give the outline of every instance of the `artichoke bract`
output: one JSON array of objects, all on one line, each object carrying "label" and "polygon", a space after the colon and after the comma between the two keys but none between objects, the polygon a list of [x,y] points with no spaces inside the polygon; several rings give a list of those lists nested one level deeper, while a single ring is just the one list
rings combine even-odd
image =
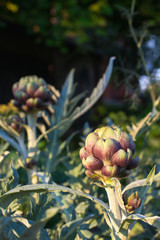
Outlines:
[{"label": "artichoke bract", "polygon": [[48,86],[48,85],[45,80],[36,76],[25,76],[27,77],[23,77],[17,82],[13,85],[12,90],[14,98],[12,101],[12,102],[14,105],[15,106],[24,112],[33,112],[45,109],[47,108],[49,103],[52,102],[52,93]]},{"label": "artichoke bract", "polygon": [[98,179],[104,182],[109,178],[115,177],[120,179],[125,177],[129,175],[131,169],[133,169],[137,167],[139,163],[138,157],[134,158],[133,157],[135,150],[135,145],[130,135],[124,132],[118,127],[111,127],[107,126],[105,127],[99,128],[94,131],[88,135],[85,141],[85,147],[81,148],[80,153],[80,157],[82,161],[83,166],[87,169],[85,174],[92,179]]}]

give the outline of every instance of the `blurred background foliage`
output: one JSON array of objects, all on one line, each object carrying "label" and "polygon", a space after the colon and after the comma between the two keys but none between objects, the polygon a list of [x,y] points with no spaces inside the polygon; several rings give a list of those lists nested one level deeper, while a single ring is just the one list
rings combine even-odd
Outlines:
[{"label": "blurred background foliage", "polygon": [[[121,98],[127,91],[132,94],[137,82],[137,74],[143,74],[143,70],[140,65],[137,50],[129,31],[126,15],[130,9],[131,1],[107,0],[69,0],[65,1],[61,0],[31,0],[25,1],[11,0],[13,1],[0,0],[0,32],[1,36],[0,41],[1,61],[0,59],[1,69],[0,76],[2,80],[2,87],[0,91],[0,99],[1,103],[7,102],[11,95],[3,93],[22,76],[32,74],[36,74],[44,77],[47,81],[60,88],[67,74],[71,68],[76,68],[76,73],[75,77],[78,84],[78,91],[86,89],[90,92],[104,71],[107,65],[109,57],[115,55],[117,59],[115,64],[117,68],[114,78],[113,85],[109,90],[106,98],[108,99],[110,95]],[[145,37],[145,42],[153,36],[158,42],[160,18],[159,16],[160,4],[158,1],[145,0],[147,1],[136,1],[136,13],[134,17],[134,24],[138,36],[147,30]],[[153,50],[144,46],[148,57],[153,60],[153,54],[149,54],[146,49]],[[137,94],[131,95],[138,105]],[[159,55],[154,61],[155,67],[159,62]],[[115,86],[122,89],[115,92]],[[136,69],[140,71],[136,74]],[[125,90],[123,85],[125,81]]]}]

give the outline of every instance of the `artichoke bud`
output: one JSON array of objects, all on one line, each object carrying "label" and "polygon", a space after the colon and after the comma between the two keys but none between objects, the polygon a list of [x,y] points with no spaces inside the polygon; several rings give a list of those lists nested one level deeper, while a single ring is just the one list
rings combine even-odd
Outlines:
[{"label": "artichoke bud", "polygon": [[106,127],[99,128],[94,131],[88,135],[85,142],[85,146],[80,150],[80,156],[83,165],[87,170],[91,171],[91,173],[87,171],[87,176],[94,176],[95,171],[99,171],[102,176],[103,180],[114,177],[121,178],[128,176],[130,173],[130,169],[136,168],[140,162],[137,157],[132,160],[135,150],[135,145],[130,135],[124,132],[118,127],[115,126],[113,127],[106,126]]},{"label": "artichoke bud", "polygon": [[19,133],[22,131],[22,127],[21,123],[23,123],[22,119],[17,115],[12,115],[14,116],[9,117],[8,125],[12,128]]},{"label": "artichoke bud", "polygon": [[127,191],[123,194],[123,199],[125,207],[128,213],[133,213],[138,207],[139,209],[139,207],[141,203],[141,199],[140,199],[138,191],[134,190],[134,191],[129,190]]},{"label": "artichoke bud", "polygon": [[37,165],[37,160],[30,157],[27,157],[26,160],[26,167],[31,170]]},{"label": "artichoke bud", "polygon": [[54,101],[52,101],[52,97],[48,84],[41,78],[36,77],[38,76],[25,76],[27,77],[22,77],[18,82],[14,84],[12,90],[14,98],[13,103],[16,106],[21,110],[25,112],[36,112],[47,108],[50,103]]}]

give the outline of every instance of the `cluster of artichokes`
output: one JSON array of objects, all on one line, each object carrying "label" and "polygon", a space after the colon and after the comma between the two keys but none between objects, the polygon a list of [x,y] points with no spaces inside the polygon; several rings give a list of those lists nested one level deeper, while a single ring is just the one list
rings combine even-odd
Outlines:
[{"label": "cluster of artichokes", "polygon": [[22,77],[19,81],[14,84],[12,90],[14,98],[12,101],[13,105],[17,107],[24,112],[33,112],[41,110],[47,108],[49,103],[52,102],[52,93],[45,80],[36,76],[25,76],[27,77]]},{"label": "cluster of artichokes", "polygon": [[83,166],[87,169],[86,174],[89,178],[101,180],[103,182],[109,178],[115,177],[120,179],[125,177],[129,175],[131,169],[133,169],[137,167],[139,163],[138,157],[134,158],[133,157],[135,150],[135,145],[130,135],[124,132],[118,127],[111,127],[107,126],[105,127],[99,128],[94,131],[87,136],[85,143],[85,147],[81,148],[80,153],[80,157],[82,161]]}]

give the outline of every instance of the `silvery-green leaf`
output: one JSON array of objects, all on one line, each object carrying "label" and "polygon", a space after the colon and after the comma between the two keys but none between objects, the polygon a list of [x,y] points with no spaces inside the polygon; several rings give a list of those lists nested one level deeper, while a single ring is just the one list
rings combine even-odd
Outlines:
[{"label": "silvery-green leaf", "polygon": [[31,209],[32,217],[31,215],[32,220],[37,221],[39,221],[42,217],[47,209],[51,208],[50,207],[53,203],[53,195],[50,193],[44,193],[40,194],[37,194],[36,198],[32,197],[31,198]]},{"label": "silvery-green leaf", "polygon": [[11,144],[9,145],[12,145],[16,150],[22,154],[21,149],[18,143],[3,130],[0,129],[0,137],[2,138],[9,143]]},{"label": "silvery-green leaf", "polygon": [[123,194],[127,191],[138,191],[138,195],[141,201],[140,207],[135,210],[135,213],[140,213],[141,211],[145,200],[146,194],[150,186],[151,186],[154,179],[155,173],[155,165],[150,172],[145,180],[143,185],[141,186],[130,188],[127,189],[127,188],[124,189],[125,191],[123,191]]},{"label": "silvery-green leaf", "polygon": [[121,185],[118,179],[115,178],[116,183],[115,184],[115,194],[116,196],[120,207],[123,215],[122,217],[126,217],[127,215],[126,208],[125,210],[124,202],[122,196]]},{"label": "silvery-green leaf", "polygon": [[[142,186],[144,186],[145,182],[146,182],[146,178],[144,179],[137,180],[133,182],[132,182],[125,187],[122,192],[122,194],[126,191],[130,189]],[[155,175],[154,176],[155,169],[154,171],[155,166],[151,171],[153,171],[150,173],[154,175],[153,177],[152,181],[156,181],[154,182],[158,181],[156,182],[160,181],[160,171],[159,173]]]},{"label": "silvery-green leaf", "polygon": [[[103,79],[100,79],[97,85],[94,89],[90,97],[87,97],[84,101],[81,106],[76,108],[73,112],[68,118],[62,120],[62,119],[60,116],[62,116],[62,112],[60,115],[56,121],[56,125],[55,125],[51,128],[48,130],[37,139],[37,143],[44,135],[56,130],[58,128],[62,126],[64,127],[65,124],[69,124],[70,121],[74,121],[86,112],[97,102],[104,92],[109,82],[111,75],[113,66],[113,62],[115,58],[116,57],[111,57],[107,68],[102,78]],[[71,80],[70,80],[72,83],[72,73],[73,75],[72,71],[69,76]],[[64,106],[62,106],[62,111],[64,108]],[[63,121],[59,122],[60,118],[61,120]],[[63,103],[62,101],[62,105],[64,105]],[[61,104],[60,102],[59,104]],[[60,108],[60,105],[59,106]]]},{"label": "silvery-green leaf", "polygon": [[111,57],[109,61],[108,67],[103,75],[103,76],[99,81],[97,85],[93,90],[91,96],[86,98],[82,104],[81,106],[76,108],[72,115],[72,117],[74,120],[78,118],[86,112],[97,102],[104,92],[109,82],[112,72],[113,64],[113,60],[114,62],[115,57]]},{"label": "silvery-green leaf", "polygon": [[152,226],[158,228],[156,229],[160,230],[160,217],[158,216],[149,217],[139,214],[131,214],[133,215],[129,215],[123,222],[120,228],[119,232],[122,233],[125,237],[128,232],[128,230],[131,224],[136,221],[139,220],[143,221],[143,222],[147,223]]},{"label": "silvery-green leaf", "polygon": [[0,149],[0,156],[3,155],[4,152],[6,151],[6,153],[9,146],[9,143],[7,142],[3,144],[1,144]]},{"label": "silvery-green leaf", "polygon": [[100,205],[108,211],[110,211],[107,206],[104,202],[90,195],[80,191],[76,190],[63,186],[53,183],[54,184],[41,184],[27,185],[19,187],[17,187],[11,190],[6,193],[1,197],[0,198],[0,207],[5,208],[16,198],[18,199],[23,197],[31,193],[38,192],[36,193],[49,192],[59,191],[66,192],[90,199],[92,201]]},{"label": "silvery-green leaf", "polygon": [[60,240],[64,240],[71,239],[69,240],[73,239],[74,240],[75,238],[76,231],[77,227],[78,227],[84,222],[85,222],[94,217],[94,215],[92,214],[88,216],[81,219],[76,220],[72,221],[69,222],[64,225],[63,225],[60,235]]},{"label": "silvery-green leaf", "polygon": [[14,167],[13,162],[11,162],[11,168],[12,174],[11,175],[11,179],[9,183],[10,189],[12,189],[16,187],[19,183],[19,176],[17,171]]},{"label": "silvery-green leaf", "polygon": [[61,122],[64,117],[66,112],[66,108],[71,94],[73,93],[73,88],[72,90],[73,84],[74,69],[73,71],[72,69],[68,75],[61,92],[60,96],[58,100],[58,102],[55,106],[55,115],[56,123],[57,123]]},{"label": "silvery-green leaf", "polygon": [[[51,208],[49,209],[45,212],[45,216],[39,221],[36,222],[30,227],[21,234],[20,239],[21,240],[35,240],[36,238],[37,233],[41,230],[42,226],[43,228],[47,222],[54,216],[58,213],[59,209],[60,208]],[[50,239],[46,231],[46,235],[45,239]]]},{"label": "silvery-green leaf", "polygon": [[15,240],[19,239],[19,235],[24,232],[27,228],[26,224],[24,223],[23,218],[19,218],[14,216],[10,216],[8,217],[2,217],[0,220],[0,239],[5,240]]},{"label": "silvery-green leaf", "polygon": [[10,151],[7,151],[3,152],[0,156],[0,162],[1,164],[7,155],[8,157],[9,152]]}]

